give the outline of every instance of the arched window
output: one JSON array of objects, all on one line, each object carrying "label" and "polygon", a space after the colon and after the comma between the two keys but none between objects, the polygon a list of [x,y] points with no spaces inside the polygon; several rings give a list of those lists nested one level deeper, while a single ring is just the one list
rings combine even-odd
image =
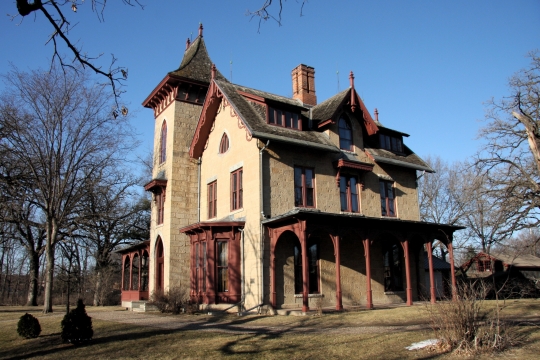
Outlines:
[{"label": "arched window", "polygon": [[135,254],[133,259],[132,270],[132,277],[131,284],[132,290],[139,290],[139,271],[140,261],[138,254]]},{"label": "arched window", "polygon": [[352,151],[353,149],[352,129],[351,125],[349,121],[346,117],[342,115],[339,120],[338,124],[339,130],[339,136],[340,148],[344,150],[348,150]]},{"label": "arched window", "polygon": [[160,135],[160,143],[159,162],[160,164],[166,161],[166,151],[167,143],[166,145],[167,135],[167,126],[166,121],[163,121],[163,122]]},{"label": "arched window", "polygon": [[158,236],[157,241],[155,258],[156,256],[156,279],[155,277],[156,282],[155,289],[158,290],[163,290],[164,288],[164,253],[163,244],[161,239],[162,238]]},{"label": "arched window", "polygon": [[223,133],[220,143],[219,150],[219,154],[222,154],[226,152],[229,148],[229,139],[226,133]]},{"label": "arched window", "polygon": [[148,251],[144,250],[141,259],[141,282],[140,291],[148,291],[148,259],[149,257],[147,252]]},{"label": "arched window", "polygon": [[131,276],[130,265],[130,257],[128,256],[126,256],[124,265],[123,280],[123,290],[130,290],[130,280]]}]

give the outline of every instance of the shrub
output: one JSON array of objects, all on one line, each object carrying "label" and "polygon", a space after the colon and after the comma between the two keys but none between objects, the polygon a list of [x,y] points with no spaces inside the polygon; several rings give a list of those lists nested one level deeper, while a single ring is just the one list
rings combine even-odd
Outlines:
[{"label": "shrub", "polygon": [[34,338],[38,337],[41,332],[41,327],[39,323],[38,319],[30,314],[26,313],[19,319],[17,327],[17,332],[20,336],[28,339],[30,338]]},{"label": "shrub", "polygon": [[77,307],[64,316],[64,318],[61,323],[62,331],[61,336],[63,341],[78,344],[92,340],[93,335],[92,322],[91,318],[87,315],[83,301],[80,298],[77,303]]},{"label": "shrub", "polygon": [[517,326],[504,321],[500,318],[501,307],[498,301],[493,310],[485,307],[484,301],[491,288],[483,282],[478,282],[463,282],[457,285],[455,300],[440,301],[435,304],[428,305],[431,326],[441,347],[447,351],[455,350],[456,352],[471,355],[484,352],[500,351],[521,342],[521,337],[518,332]]},{"label": "shrub", "polygon": [[182,309],[186,307],[189,301],[189,295],[185,289],[181,287],[171,287],[167,293],[161,291],[157,291],[152,293],[151,300],[150,304],[156,306],[161,313],[169,312],[175,314],[179,314]]}]

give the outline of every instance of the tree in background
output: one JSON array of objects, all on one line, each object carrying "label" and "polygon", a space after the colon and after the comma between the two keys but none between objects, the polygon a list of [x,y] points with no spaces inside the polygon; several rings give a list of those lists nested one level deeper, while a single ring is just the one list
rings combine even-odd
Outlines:
[{"label": "tree in background", "polygon": [[[540,57],[536,51],[528,55],[531,59],[531,66],[518,72],[509,79],[510,96],[498,101],[490,101],[486,116],[489,122],[480,132],[480,137],[488,140],[480,153],[476,155],[475,165],[480,167],[488,182],[487,187],[492,197],[497,199],[502,206],[508,208],[507,213],[513,216],[508,220],[513,224],[509,228],[512,232],[528,227],[540,225]],[[514,212],[515,207],[520,210]]]},{"label": "tree in background", "polygon": [[92,84],[82,70],[61,69],[54,67],[48,72],[41,71],[23,72],[14,69],[4,77],[5,89],[0,96],[0,126],[3,130],[3,137],[0,142],[0,152],[10,153],[12,161],[27,168],[28,177],[19,184],[30,192],[32,200],[43,219],[45,230],[45,252],[47,263],[45,282],[44,312],[52,312],[52,287],[54,272],[55,246],[74,225],[81,210],[81,203],[88,191],[88,179],[97,182],[105,174],[104,169],[120,166],[126,153],[136,146],[127,118],[112,116],[110,109],[114,107],[113,99],[105,86]]}]

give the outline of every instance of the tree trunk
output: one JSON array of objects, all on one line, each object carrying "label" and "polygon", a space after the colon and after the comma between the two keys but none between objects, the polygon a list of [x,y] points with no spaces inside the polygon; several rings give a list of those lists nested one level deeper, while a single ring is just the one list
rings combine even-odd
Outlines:
[{"label": "tree trunk", "polygon": [[38,283],[39,271],[39,262],[40,258],[38,253],[34,251],[28,250],[29,260],[29,286],[27,299],[26,306],[37,306]]},{"label": "tree trunk", "polygon": [[101,269],[100,269],[96,271],[96,280],[94,296],[93,303],[94,306],[100,306],[101,304],[101,291],[102,277],[102,273]]},{"label": "tree trunk", "polygon": [[45,285],[44,304],[43,313],[53,312],[52,303],[52,297],[54,270],[54,262],[55,258],[54,253],[54,247],[57,234],[57,226],[55,219],[47,219],[46,249],[45,249],[47,264],[46,263]]}]

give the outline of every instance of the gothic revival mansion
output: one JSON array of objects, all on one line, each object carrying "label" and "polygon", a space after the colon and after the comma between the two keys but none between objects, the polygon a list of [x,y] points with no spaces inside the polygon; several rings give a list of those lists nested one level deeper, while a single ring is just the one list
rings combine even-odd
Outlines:
[{"label": "gothic revival mansion", "polygon": [[[378,304],[403,303],[410,304],[424,296],[435,300],[431,245],[436,239],[446,244],[453,264],[452,235],[460,227],[419,221],[417,173],[434,171],[404,143],[405,133],[385,127],[378,119],[377,110],[370,113],[355,89],[354,76],[350,73],[350,87],[328,99],[318,103],[314,68],[302,64],[292,70],[293,97],[289,98],[231,83],[213,66],[206,48],[201,25],[198,36],[192,43],[188,42],[179,68],[168,73],[143,102],[144,106],[153,110],[155,124],[153,176],[144,188],[152,194],[151,236],[148,242],[123,250],[123,306],[129,306],[130,301],[145,300],[155,291],[180,287],[188,290],[192,301],[208,307],[226,309],[236,304],[241,311],[249,311],[265,304],[282,311],[297,309],[306,312],[317,303],[340,310],[345,306],[365,306],[371,309]],[[424,249],[428,254],[430,271],[424,276]],[[430,276],[430,288],[425,288],[426,276]],[[455,282],[453,265],[451,279]]]}]

